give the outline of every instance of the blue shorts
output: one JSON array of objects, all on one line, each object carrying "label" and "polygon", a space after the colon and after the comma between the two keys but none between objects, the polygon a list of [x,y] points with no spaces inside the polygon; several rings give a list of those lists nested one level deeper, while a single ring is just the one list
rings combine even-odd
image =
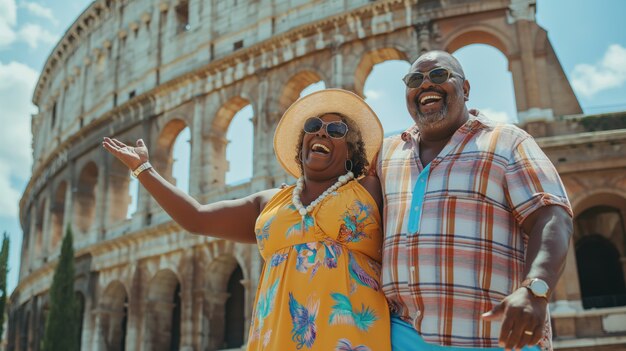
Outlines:
[{"label": "blue shorts", "polygon": [[[412,325],[404,321],[397,316],[391,315],[391,337],[392,351],[474,351],[478,350],[478,348],[443,346],[426,343]],[[521,349],[524,351],[539,351],[540,349],[536,346],[528,346]],[[480,348],[483,350],[505,350],[502,348]]]}]

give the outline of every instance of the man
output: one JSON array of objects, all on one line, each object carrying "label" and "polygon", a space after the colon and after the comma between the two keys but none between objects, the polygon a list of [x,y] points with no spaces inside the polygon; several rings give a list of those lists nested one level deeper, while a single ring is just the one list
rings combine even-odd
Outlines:
[{"label": "man", "polygon": [[422,338],[430,344],[463,347],[502,347],[509,350],[537,344],[543,350],[552,350],[550,323],[547,313],[548,299],[562,271],[572,230],[571,209],[565,190],[553,165],[528,134],[515,126],[494,123],[475,111],[469,111],[465,104],[469,97],[470,87],[459,62],[447,52],[434,51],[423,54],[416,60],[405,79],[407,108],[416,124],[401,135],[386,139],[380,152],[377,167],[385,198],[385,233],[382,283],[392,311],[392,344],[395,350],[413,350]]}]

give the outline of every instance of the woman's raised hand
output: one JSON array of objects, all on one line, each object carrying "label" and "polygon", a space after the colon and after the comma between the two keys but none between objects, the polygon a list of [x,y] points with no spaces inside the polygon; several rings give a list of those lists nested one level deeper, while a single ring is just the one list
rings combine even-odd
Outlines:
[{"label": "woman's raised hand", "polygon": [[122,162],[131,170],[134,170],[142,164],[149,161],[149,157],[148,150],[142,139],[138,139],[135,147],[127,145],[117,139],[104,137],[102,144],[105,149]]}]

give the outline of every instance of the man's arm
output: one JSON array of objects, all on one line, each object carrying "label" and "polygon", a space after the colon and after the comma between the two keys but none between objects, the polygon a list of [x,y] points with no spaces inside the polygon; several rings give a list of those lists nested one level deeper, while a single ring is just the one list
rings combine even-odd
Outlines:
[{"label": "man's arm", "polygon": [[[525,278],[538,278],[544,280],[552,292],[563,270],[573,228],[572,218],[563,207],[556,205],[550,205],[539,208],[527,217],[522,224],[523,231],[529,236],[526,254],[526,263],[524,273]],[[483,315],[484,320],[503,320],[499,341],[500,345],[508,350],[538,343],[543,335],[547,310],[548,298],[534,296],[526,287],[520,287],[490,311]]]}]

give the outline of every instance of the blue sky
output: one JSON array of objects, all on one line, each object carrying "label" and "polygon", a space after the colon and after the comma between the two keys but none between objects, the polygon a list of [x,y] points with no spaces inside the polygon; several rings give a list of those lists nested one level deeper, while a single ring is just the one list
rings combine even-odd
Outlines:
[{"label": "blue sky", "polygon": [[[0,231],[8,232],[11,239],[9,291],[16,286],[22,233],[17,217],[19,200],[30,175],[32,161],[30,127],[30,115],[38,110],[31,103],[32,92],[40,71],[49,53],[71,23],[92,2],[84,0],[67,1],[39,0],[0,0],[0,125],[4,126],[0,131]],[[618,0],[537,0],[537,22],[548,31],[548,36],[585,113],[595,113],[626,110],[626,24],[622,21],[626,10],[626,1]],[[468,106],[479,108],[495,119],[516,121],[513,87],[506,58],[496,49],[482,45],[473,45],[461,49],[455,54],[463,64],[467,78],[473,84]],[[404,88],[400,80],[408,68],[408,62],[386,62],[375,67],[365,85],[366,99],[378,113],[387,133],[406,128],[410,122],[404,104]],[[249,121],[252,113],[248,110],[238,114],[233,121],[227,137],[236,131],[242,141],[231,143],[226,156],[230,159],[238,153],[237,161],[232,163],[226,182],[234,184],[250,176],[252,160],[246,157],[252,149],[252,132]],[[189,162],[181,151],[175,164],[180,171],[178,185],[185,188],[184,174]],[[179,150],[187,147],[188,136],[181,136],[176,146]]]}]

